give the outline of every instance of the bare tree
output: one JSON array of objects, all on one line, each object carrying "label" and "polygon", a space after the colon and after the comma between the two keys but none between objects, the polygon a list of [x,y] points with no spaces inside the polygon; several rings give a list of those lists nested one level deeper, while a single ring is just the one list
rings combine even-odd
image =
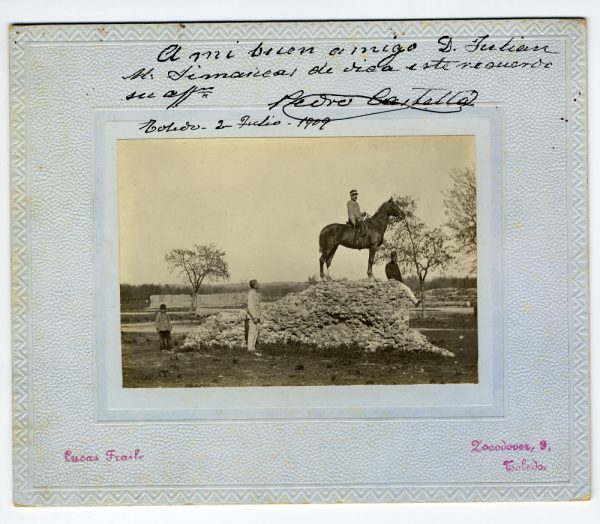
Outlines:
[{"label": "bare tree", "polygon": [[202,283],[205,281],[229,280],[230,277],[227,263],[225,260],[225,252],[216,247],[214,244],[204,245],[195,244],[192,249],[181,248],[172,250],[165,255],[165,260],[169,265],[171,273],[177,272],[184,282],[189,283],[191,288],[192,304],[192,309],[195,308]]},{"label": "bare tree", "polygon": [[414,271],[419,281],[422,315],[425,316],[425,292],[424,285],[427,277],[432,270],[446,267],[453,257],[448,243],[450,239],[440,228],[430,228],[416,216],[416,203],[414,199],[408,196],[395,197],[396,202],[405,213],[405,217],[392,225],[390,233],[378,253],[378,257],[381,261],[392,252],[396,250],[398,263],[406,272]]},{"label": "bare tree", "polygon": [[471,167],[452,170],[450,177],[453,183],[450,189],[443,192],[446,216],[448,217],[447,227],[451,230],[453,238],[457,245],[457,251],[463,255],[472,258],[471,270],[475,271],[476,267],[477,237],[476,183],[475,169]]}]

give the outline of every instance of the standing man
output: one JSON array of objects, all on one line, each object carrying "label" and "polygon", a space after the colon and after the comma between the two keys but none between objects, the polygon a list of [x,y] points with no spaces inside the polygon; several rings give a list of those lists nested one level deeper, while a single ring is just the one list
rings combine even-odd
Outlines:
[{"label": "standing man", "polygon": [[354,231],[354,239],[353,237],[354,244],[358,244],[358,235],[362,224],[363,218],[365,214],[361,212],[360,207],[357,201],[358,195],[358,191],[354,189],[350,191],[350,195],[351,199],[347,203],[348,217],[349,223],[353,225]]},{"label": "standing man", "polygon": [[389,280],[397,280],[406,291],[415,306],[420,305],[421,301],[416,299],[411,289],[405,284],[404,285],[399,266],[397,262],[397,254],[394,250],[391,254],[391,261],[386,264],[385,269],[386,275]]},{"label": "standing man", "polygon": [[256,350],[256,345],[259,334],[260,326],[262,315],[260,300],[257,291],[259,287],[256,279],[254,279],[249,281],[250,289],[248,295],[247,304],[246,321],[248,324],[247,349],[250,352],[258,356],[262,356],[260,352]]}]

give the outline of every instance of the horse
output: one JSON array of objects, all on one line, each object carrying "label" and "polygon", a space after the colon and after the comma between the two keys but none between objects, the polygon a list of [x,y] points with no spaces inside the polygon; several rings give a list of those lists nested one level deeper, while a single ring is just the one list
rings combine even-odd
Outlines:
[{"label": "horse", "polygon": [[[358,237],[358,242],[354,243],[354,229],[351,225],[335,223],[325,226],[321,231],[319,236],[320,266],[320,275],[322,279],[332,279],[329,275],[329,268],[336,251],[340,245],[352,249],[369,249],[368,268],[367,272],[368,278],[372,277],[372,267],[376,252],[383,242],[390,215],[401,219],[405,217],[404,213],[391,197],[380,206],[373,216],[365,220],[366,234]],[[323,271],[323,264],[326,264],[327,272],[326,277]]]}]

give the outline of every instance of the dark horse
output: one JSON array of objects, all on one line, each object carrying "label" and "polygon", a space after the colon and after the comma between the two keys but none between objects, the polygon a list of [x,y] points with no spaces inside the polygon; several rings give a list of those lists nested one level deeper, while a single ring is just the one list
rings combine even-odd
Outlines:
[{"label": "dark horse", "polygon": [[371,218],[366,219],[366,234],[359,236],[357,244],[354,240],[354,230],[352,226],[336,223],[328,225],[322,229],[319,236],[320,258],[320,277],[325,278],[322,265],[326,264],[327,270],[327,278],[329,278],[329,268],[335,253],[339,245],[352,249],[369,249],[368,268],[367,275],[372,278],[372,266],[377,249],[382,245],[390,215],[402,219],[405,215],[391,197],[389,200],[383,203]]}]

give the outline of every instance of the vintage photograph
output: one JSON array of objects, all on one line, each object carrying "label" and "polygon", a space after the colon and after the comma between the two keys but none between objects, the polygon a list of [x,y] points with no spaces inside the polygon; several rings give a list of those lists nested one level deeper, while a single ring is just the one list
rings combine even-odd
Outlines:
[{"label": "vintage photograph", "polygon": [[474,136],[426,136],[364,137],[151,139],[118,141],[118,176],[122,377],[124,388],[197,387],[382,385],[478,383],[476,165]]}]

